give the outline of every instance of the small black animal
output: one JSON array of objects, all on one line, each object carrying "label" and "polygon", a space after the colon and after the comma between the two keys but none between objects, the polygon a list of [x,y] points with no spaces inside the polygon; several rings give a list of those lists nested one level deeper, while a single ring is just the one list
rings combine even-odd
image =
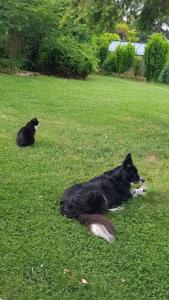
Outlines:
[{"label": "small black animal", "polygon": [[141,187],[137,189],[130,190],[132,183],[140,183],[145,181],[139,176],[137,168],[133,164],[130,152],[126,157],[121,165],[111,170],[106,172],[102,175],[92,179],[87,182],[76,184],[65,190],[60,203],[61,207],[61,214],[62,214],[68,217],[77,219],[80,223],[86,225],[90,232],[96,235],[101,237],[110,243],[114,240],[115,236],[115,231],[113,226],[111,223],[104,215],[109,210],[117,210],[120,208],[116,206],[118,206],[125,202],[130,198],[135,197],[139,195],[144,195],[145,190]]},{"label": "small black animal", "polygon": [[35,119],[30,120],[26,125],[19,130],[17,134],[16,141],[17,145],[23,147],[29,146],[35,143],[35,137],[36,128],[34,127],[38,126],[39,122],[36,117]]}]

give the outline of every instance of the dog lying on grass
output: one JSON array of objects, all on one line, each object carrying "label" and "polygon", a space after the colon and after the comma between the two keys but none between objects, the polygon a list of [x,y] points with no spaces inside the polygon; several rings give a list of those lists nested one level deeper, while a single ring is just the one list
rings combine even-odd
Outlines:
[{"label": "dog lying on grass", "polygon": [[92,179],[87,182],[76,184],[65,190],[60,203],[61,207],[61,214],[62,214],[70,218],[73,218],[79,221],[80,223],[85,225],[91,233],[104,239],[110,243],[114,240],[115,236],[115,231],[113,226],[109,220],[105,217],[105,213],[109,211],[114,211],[119,210],[119,205],[125,202],[130,198],[145,194],[145,189],[142,187],[135,189],[131,190],[131,183],[138,183],[140,184],[144,182],[144,179],[139,176],[137,168],[134,166],[130,152],[124,160],[121,165],[111,170],[106,172],[100,176],[96,177]]},{"label": "dog lying on grass", "polygon": [[35,138],[36,126],[38,126],[39,122],[36,117],[35,119],[30,120],[27,124],[18,131],[16,139],[16,142],[18,146],[25,147],[32,145],[35,143]]}]

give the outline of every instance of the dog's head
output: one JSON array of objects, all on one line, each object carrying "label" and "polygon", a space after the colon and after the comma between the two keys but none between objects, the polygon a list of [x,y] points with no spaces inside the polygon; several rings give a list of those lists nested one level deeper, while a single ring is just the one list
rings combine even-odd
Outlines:
[{"label": "dog's head", "polygon": [[134,166],[131,155],[132,154],[128,153],[122,164],[123,172],[125,179],[130,183],[143,183],[144,181],[144,180],[138,173],[138,171],[136,167]]},{"label": "dog's head", "polygon": [[29,125],[34,126],[38,126],[39,122],[37,118],[34,118],[30,120],[27,124],[27,125],[31,126]]},{"label": "dog's head", "polygon": [[35,125],[33,126],[37,126],[39,123],[38,119],[36,118],[32,119],[31,122]]}]

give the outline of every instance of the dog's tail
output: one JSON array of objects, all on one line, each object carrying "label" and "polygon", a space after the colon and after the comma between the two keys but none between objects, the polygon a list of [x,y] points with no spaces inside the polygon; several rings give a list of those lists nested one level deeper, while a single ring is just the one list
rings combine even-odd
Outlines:
[{"label": "dog's tail", "polygon": [[111,243],[115,238],[115,230],[112,224],[104,215],[96,214],[80,214],[78,218],[79,222],[87,227],[89,231],[93,234],[102,238],[108,242]]}]

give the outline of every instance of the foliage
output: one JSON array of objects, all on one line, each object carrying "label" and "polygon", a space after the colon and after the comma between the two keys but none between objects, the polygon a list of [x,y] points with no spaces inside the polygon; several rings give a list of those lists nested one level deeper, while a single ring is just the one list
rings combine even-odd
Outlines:
[{"label": "foliage", "polygon": [[130,44],[126,45],[128,46],[119,46],[116,50],[116,51],[117,69],[119,73],[122,73],[126,71],[130,68],[132,67],[134,59],[135,53],[135,47]]},{"label": "foliage", "polygon": [[79,18],[76,11],[71,7],[71,0],[70,2],[70,6],[68,6],[67,11],[63,15],[60,21],[59,28],[60,31],[62,36],[66,35],[67,36],[71,36],[81,43],[89,43],[91,40],[92,33],[88,25],[84,20]]},{"label": "foliage", "polygon": [[116,33],[120,36],[121,40],[124,40],[132,42],[137,42],[138,40],[137,34],[138,34],[136,30],[137,29],[130,29],[128,24],[124,22],[122,23],[117,23],[115,27],[115,33]]},{"label": "foliage", "polygon": [[99,1],[91,0],[72,0],[75,18],[79,21],[79,19],[88,24],[89,28],[94,32],[104,32],[106,31],[113,32],[116,24],[119,22],[124,24],[124,17],[126,18],[127,22],[131,28],[131,36],[129,41],[136,41],[135,39],[138,35],[135,28],[138,28],[141,33],[141,37],[145,42],[148,37],[154,30],[164,32],[166,36],[169,35],[168,31],[164,29],[163,25],[164,23],[169,25],[169,0],[122,0],[118,1],[114,0]]},{"label": "foliage", "polygon": [[135,76],[142,75],[140,73],[141,65],[143,62],[143,57],[139,56],[135,56],[134,59],[133,66],[134,74]]},{"label": "foliage", "polygon": [[119,35],[115,34],[116,33],[112,33],[106,32],[108,33],[104,33],[98,36],[94,36],[92,41],[93,47],[94,48],[96,49],[97,56],[101,66],[106,58],[108,51],[108,47],[111,41],[112,42],[113,40],[117,41],[121,40],[120,39]]},{"label": "foliage", "polygon": [[85,78],[92,72],[93,68],[92,62],[90,58],[86,54],[86,48],[83,52],[83,47],[74,40],[68,37],[62,37],[57,39],[49,39],[49,38],[45,40],[40,52],[40,59],[39,61],[42,72],[47,74],[51,74],[58,75],[70,78]]},{"label": "foliage", "polygon": [[72,5],[74,9],[75,14],[79,20],[80,19],[81,19],[88,24],[89,28],[91,28],[92,31],[96,33],[109,32],[113,31],[116,22],[120,20],[121,18],[121,5],[115,0],[106,0],[102,1],[88,0],[72,0]]},{"label": "foliage", "polygon": [[106,32],[100,35],[100,39],[104,41],[104,42],[108,42],[106,43],[108,44],[113,41],[119,41],[120,40],[120,36],[118,34],[109,32]]},{"label": "foliage", "polygon": [[20,69],[21,69],[23,64],[21,60],[15,59],[11,59],[3,57],[1,57],[0,60],[0,69],[8,69],[9,71],[12,70],[10,71],[14,70],[16,71]]},{"label": "foliage", "polygon": [[[11,59],[21,58],[25,58],[29,59],[35,63],[38,55],[40,45],[43,39],[47,36],[52,33],[56,36],[58,33],[59,23],[64,9],[66,9],[66,5],[67,1],[55,0],[54,1],[50,0],[29,0],[29,2],[25,0],[18,0],[14,1],[10,0],[2,0],[0,6],[0,20],[2,20],[2,23],[0,23],[0,40],[4,39],[4,45],[6,56]],[[57,4],[57,10],[55,9]]]},{"label": "foliage", "polygon": [[123,14],[127,20],[128,23],[133,24],[142,10],[145,0],[123,0],[119,2],[121,2],[121,6],[123,13]]},{"label": "foliage", "polygon": [[138,31],[134,28],[130,29],[129,28],[128,35],[128,41],[131,42],[138,42],[139,40],[139,35]]},{"label": "foliage", "polygon": [[164,23],[168,23],[169,21],[169,1],[167,0],[152,0],[154,1],[148,0],[144,0],[143,6],[142,7],[141,12],[138,18],[138,23],[141,30],[146,32],[151,33],[154,31],[162,31],[162,27]]},{"label": "foliage", "polygon": [[97,49],[94,47],[93,47],[91,43],[82,43],[80,44],[79,42],[79,45],[81,49],[92,63],[93,67],[93,71],[97,71],[99,66],[99,61],[97,55]]},{"label": "foliage", "polygon": [[103,65],[103,70],[107,73],[109,74],[113,72],[123,73],[130,69],[132,66],[134,61],[135,53],[135,47],[130,44],[126,45],[128,46],[120,46],[113,52],[108,55],[106,61],[105,59],[105,63]]},{"label": "foliage", "polygon": [[120,23],[116,24],[115,28],[115,32],[120,36],[121,40],[127,40],[128,36],[128,25],[125,23]]},{"label": "foliage", "polygon": [[161,73],[159,81],[163,83],[165,83],[169,84],[169,64],[167,64],[162,71],[162,73]]},{"label": "foliage", "polygon": [[66,21],[68,13],[70,9],[70,0],[29,0],[29,2],[25,0],[17,0],[13,2],[12,0],[2,0],[0,7],[0,17],[3,21],[3,25],[0,21],[0,38],[1,44],[5,45],[0,47],[0,51],[2,57],[6,57],[10,60],[16,60],[24,61],[24,68],[37,70],[38,58],[41,50],[41,46],[49,36],[55,39],[62,36],[68,36],[73,37],[79,42],[85,42],[90,40],[90,34],[86,24],[82,24],[74,20],[71,15],[67,22]]},{"label": "foliage", "polygon": [[166,62],[169,46],[167,41],[161,34],[157,33],[152,35],[147,44],[145,50],[144,58],[145,62],[145,75],[148,81],[153,80],[157,80]]},{"label": "foliage", "polygon": [[[138,41],[138,32],[136,29],[137,22],[141,29],[140,38],[146,40],[149,33],[153,30],[164,31],[164,23],[169,25],[169,4],[168,0],[156,0],[153,2],[149,0],[124,0],[120,1],[112,0],[101,1],[87,0],[15,0],[0,0],[0,57],[4,59],[9,59],[10,62],[20,60],[20,65],[27,69],[37,70],[37,63],[41,46],[49,36],[55,39],[66,36],[69,36],[81,44],[87,44],[84,47],[94,62],[96,70],[98,60],[100,65],[102,65],[107,55],[108,44],[113,40],[119,40],[119,38],[132,42]],[[91,42],[94,53],[92,56],[91,51],[87,50]],[[112,32],[118,33],[120,35],[112,36]],[[127,22],[123,21],[125,15]],[[94,34],[95,38],[92,38]]]},{"label": "foliage", "polygon": [[117,62],[116,52],[113,52],[109,54],[108,53],[107,57],[104,62],[102,68],[105,73],[105,74],[109,74],[116,73],[118,71]]},{"label": "foliage", "polygon": [[166,26],[166,30],[163,24],[169,25],[169,1],[167,0],[121,0],[123,1],[118,1],[116,2],[120,3],[121,9],[121,15],[126,17],[127,23],[140,31],[139,37],[140,37],[142,41],[146,41],[147,39],[154,31],[161,32],[167,37],[169,37],[169,32]]}]

